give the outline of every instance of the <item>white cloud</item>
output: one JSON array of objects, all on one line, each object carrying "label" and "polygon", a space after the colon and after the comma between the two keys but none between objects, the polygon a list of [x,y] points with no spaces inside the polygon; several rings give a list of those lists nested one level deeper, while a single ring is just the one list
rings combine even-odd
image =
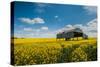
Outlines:
[{"label": "white cloud", "polygon": [[57,33],[60,32],[68,30],[75,28],[79,28],[83,30],[83,32],[87,34],[88,36],[93,37],[97,37],[97,19],[94,19],[92,20],[88,22],[86,22],[88,23],[84,25],[80,24],[70,25],[72,24],[67,25],[63,28],[58,30]]},{"label": "white cloud", "polygon": [[56,31],[56,33],[63,32],[61,31],[66,31],[74,28],[73,25],[69,24],[64,27]]},{"label": "white cloud", "polygon": [[69,24],[64,27],[68,28],[72,28],[74,27],[70,24]]},{"label": "white cloud", "polygon": [[24,28],[24,31],[28,31],[28,32],[32,31],[32,28]]},{"label": "white cloud", "polygon": [[59,32],[61,32],[65,30],[69,30],[74,28],[77,27],[82,29],[84,33],[91,37],[96,37],[97,35],[97,19],[94,19],[90,21],[83,25],[84,24],[77,24],[73,25],[69,24],[64,26],[66,27],[63,27],[63,28],[56,31],[49,31],[47,26],[43,26],[37,29],[32,28],[28,27],[29,28],[23,28],[23,31],[20,30],[20,32],[16,34],[15,35],[15,36],[22,37],[28,37],[41,38],[49,38],[47,37],[52,38],[57,36],[55,35]]},{"label": "white cloud", "polygon": [[28,33],[32,33],[30,32],[35,33],[33,32],[37,33],[41,31],[41,29],[37,29],[31,28],[23,28],[23,31]]},{"label": "white cloud", "polygon": [[74,27],[78,27],[80,28],[84,25],[80,24],[75,24]]},{"label": "white cloud", "polygon": [[57,16],[54,16],[54,18],[58,18],[60,16],[55,15]]},{"label": "white cloud", "polygon": [[34,30],[37,32],[38,32],[42,31],[39,29]]},{"label": "white cloud", "polygon": [[45,23],[44,19],[38,17],[36,18],[31,19],[29,18],[19,18],[19,20],[21,20],[23,22],[30,24],[41,24]]},{"label": "white cloud", "polygon": [[95,6],[84,6],[83,8],[88,14],[92,14],[97,13],[97,7]]},{"label": "white cloud", "polygon": [[48,30],[48,27],[41,27],[42,30]]},{"label": "white cloud", "polygon": [[[43,30],[41,31],[36,32],[36,30],[31,32],[23,31],[25,32],[21,31],[20,33],[17,33],[14,35],[20,38],[24,38],[22,37],[29,38],[52,38],[56,37],[56,34],[52,31],[53,32],[49,31],[43,32]],[[38,30],[38,29],[37,28],[37,30]]]},{"label": "white cloud", "polygon": [[19,31],[19,29],[16,33],[15,31],[15,36],[20,38],[27,37],[25,38],[29,37],[27,38],[33,38],[31,37],[36,38],[44,38],[56,36],[50,32],[48,32],[48,27],[44,26],[42,27],[34,29],[36,28],[34,28],[28,27],[24,28]]},{"label": "white cloud", "polygon": [[87,23],[88,26],[97,27],[97,19],[93,19],[93,20]]}]

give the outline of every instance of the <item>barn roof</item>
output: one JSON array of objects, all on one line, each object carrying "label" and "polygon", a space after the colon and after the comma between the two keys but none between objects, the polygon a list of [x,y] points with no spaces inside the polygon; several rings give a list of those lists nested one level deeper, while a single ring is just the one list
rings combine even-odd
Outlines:
[{"label": "barn roof", "polygon": [[65,32],[84,32],[79,28],[73,28],[75,29],[66,30]]}]

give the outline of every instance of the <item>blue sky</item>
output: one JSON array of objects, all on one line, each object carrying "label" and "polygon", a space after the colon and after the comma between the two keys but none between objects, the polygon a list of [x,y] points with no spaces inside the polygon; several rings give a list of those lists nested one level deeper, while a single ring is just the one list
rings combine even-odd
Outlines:
[{"label": "blue sky", "polygon": [[[15,2],[14,7],[14,36],[19,37],[25,37],[42,38],[52,38],[56,37],[56,33],[58,32],[66,29],[66,30],[73,27],[77,26],[83,29],[85,33],[86,33],[90,36],[96,36],[97,32],[97,9],[95,6],[87,6],[73,5],[69,5],[55,4],[51,4],[39,3],[23,2]],[[93,28],[92,30],[88,30],[86,29],[90,29]],[[93,33],[93,31],[96,31],[96,32]],[[95,30],[94,28],[95,26]],[[91,34],[88,34],[89,33]]]}]

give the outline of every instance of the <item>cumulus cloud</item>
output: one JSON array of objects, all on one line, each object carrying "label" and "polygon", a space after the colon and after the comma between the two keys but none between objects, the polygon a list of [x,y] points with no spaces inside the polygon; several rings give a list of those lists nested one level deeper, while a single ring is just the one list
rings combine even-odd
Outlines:
[{"label": "cumulus cloud", "polygon": [[97,13],[97,7],[95,6],[84,6],[83,8],[88,14],[92,14]]},{"label": "cumulus cloud", "polygon": [[48,30],[48,27],[41,27],[42,30]]},{"label": "cumulus cloud", "polygon": [[86,22],[88,23],[84,25],[80,24],[70,25],[72,24],[67,25],[63,28],[58,30],[57,33],[60,32],[73,29],[75,28],[79,28],[83,30],[83,32],[87,34],[88,36],[93,37],[97,37],[97,19],[94,19],[92,20],[88,22]]},{"label": "cumulus cloud", "polygon": [[74,28],[73,25],[69,24],[68,25],[64,25],[66,26],[56,31],[56,33],[57,33],[69,30]]},{"label": "cumulus cloud", "polygon": [[97,27],[97,19],[93,19],[93,20],[87,23],[88,26]]},{"label": "cumulus cloud", "polygon": [[[48,31],[47,28],[48,27],[42,27],[38,29],[32,29],[32,31],[30,31],[30,28],[24,28],[24,31],[20,31],[20,33],[17,33],[14,35],[20,38],[24,38],[22,37],[29,38],[52,38],[56,37],[54,32],[52,31]],[[47,31],[45,31],[46,29]],[[42,29],[41,30],[41,28],[42,28]]]},{"label": "cumulus cloud", "polygon": [[68,28],[72,28],[74,27],[70,24],[69,24],[64,27]]},{"label": "cumulus cloud", "polygon": [[45,23],[44,19],[38,17],[36,18],[31,19],[29,18],[20,18],[18,19],[25,23],[32,24],[41,24]]},{"label": "cumulus cloud", "polygon": [[47,37],[45,38],[50,37],[56,36],[50,32],[48,32],[48,27],[47,26],[43,26],[39,28],[36,28],[26,27],[20,30],[17,30],[17,32],[15,32],[15,36],[19,37],[20,38],[24,38],[22,37],[28,38],[26,37],[31,38],[42,38]]}]

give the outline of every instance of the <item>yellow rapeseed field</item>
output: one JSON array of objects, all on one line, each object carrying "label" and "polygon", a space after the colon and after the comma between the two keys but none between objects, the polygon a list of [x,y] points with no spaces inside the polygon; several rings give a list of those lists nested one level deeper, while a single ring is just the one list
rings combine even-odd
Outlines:
[{"label": "yellow rapeseed field", "polygon": [[17,65],[22,65],[37,64],[45,64],[58,63],[73,62],[89,61],[93,61],[97,60],[97,39],[95,38],[91,38],[84,40],[80,38],[78,39],[80,40],[75,39],[75,40],[66,41],[63,39],[57,40],[54,38],[19,38],[15,39],[12,39],[12,45],[14,45],[14,49],[12,49],[12,52],[14,52],[14,54],[12,54],[12,59],[14,59],[14,63],[12,64]]}]

